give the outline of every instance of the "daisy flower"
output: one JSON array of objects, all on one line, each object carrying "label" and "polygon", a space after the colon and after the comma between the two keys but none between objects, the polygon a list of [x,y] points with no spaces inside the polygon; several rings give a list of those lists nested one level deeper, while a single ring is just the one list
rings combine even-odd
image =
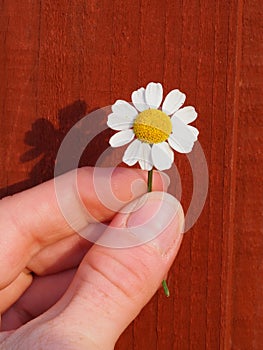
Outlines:
[{"label": "daisy flower", "polygon": [[119,147],[132,142],[127,148],[123,156],[123,162],[130,166],[138,162],[143,170],[151,171],[153,167],[159,170],[165,170],[170,168],[174,161],[174,150],[180,153],[188,153],[192,150],[194,143],[197,139],[199,133],[196,128],[188,124],[192,122],[197,118],[197,114],[193,106],[180,107],[185,103],[186,95],[176,89],[169,92],[163,102],[162,107],[160,107],[163,99],[163,88],[161,84],[151,82],[144,88],[140,88],[132,93],[132,105],[124,100],[117,100],[112,107],[112,112],[108,117],[107,125],[112,129],[119,131],[111,137],[109,142],[112,147]]}]

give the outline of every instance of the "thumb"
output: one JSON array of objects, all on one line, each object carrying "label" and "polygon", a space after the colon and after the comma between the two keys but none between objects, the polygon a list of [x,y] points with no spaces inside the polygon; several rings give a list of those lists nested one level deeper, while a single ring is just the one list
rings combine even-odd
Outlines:
[{"label": "thumb", "polygon": [[[121,228],[121,234],[126,236],[132,247],[119,249],[114,249],[99,245],[94,245],[82,262],[71,288],[72,297],[68,298],[65,294],[66,299],[70,301],[62,313],[53,320],[55,325],[63,324],[63,334],[69,334],[70,338],[75,337],[84,343],[78,344],[79,348],[83,348],[92,342],[102,349],[112,349],[119,336],[154,294],[160,285],[162,280],[169,269],[178,251],[182,239],[183,219],[183,212],[180,204],[173,196],[162,192],[151,192],[136,200],[125,208],[123,212],[116,215],[111,225],[105,232],[102,238],[111,237],[117,228]],[[138,245],[143,240],[148,243]]]},{"label": "thumb", "polygon": [[[171,195],[161,192],[151,192],[137,199],[123,208],[122,213],[116,214],[113,220],[100,239],[102,245],[96,244],[89,251],[83,260],[70,287],[61,300],[47,312],[22,327],[5,340],[3,349],[8,349],[19,340],[19,344],[30,349],[36,340],[45,348],[52,343],[52,349],[105,349],[113,349],[116,342],[123,331],[133,320],[157,290],[168,271],[178,251],[182,239],[183,223],[183,211],[178,201]],[[121,249],[105,247],[105,245],[110,246],[126,247]]]}]

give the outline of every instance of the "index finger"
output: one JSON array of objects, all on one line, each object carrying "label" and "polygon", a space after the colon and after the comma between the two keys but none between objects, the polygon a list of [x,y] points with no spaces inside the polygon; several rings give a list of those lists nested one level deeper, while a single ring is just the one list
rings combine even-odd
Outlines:
[{"label": "index finger", "polygon": [[[70,224],[61,211],[56,195],[54,179],[33,188],[4,199],[0,203],[0,226],[2,232],[0,236],[0,288],[4,287],[17,277],[33,256],[39,252],[42,248],[58,241],[74,233],[73,227],[80,230],[95,220],[104,221],[109,221],[121,207],[136,198],[147,192],[147,173],[138,169],[115,168],[109,180],[109,168],[98,169],[90,167],[86,167],[77,170],[77,187],[71,182],[72,172],[63,175],[56,179],[56,183],[63,189],[63,202],[64,210],[70,214]],[[99,176],[101,186],[106,183],[110,183],[111,191],[111,206],[105,205],[93,181]],[[166,190],[168,183],[167,176],[160,173],[155,173],[153,186],[154,190]],[[83,210],[83,203],[87,210]]]}]

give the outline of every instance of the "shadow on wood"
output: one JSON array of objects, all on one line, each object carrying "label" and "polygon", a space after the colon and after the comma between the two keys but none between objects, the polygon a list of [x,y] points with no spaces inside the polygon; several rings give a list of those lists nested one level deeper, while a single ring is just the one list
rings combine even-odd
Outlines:
[{"label": "shadow on wood", "polygon": [[[39,159],[39,160],[31,169],[28,179],[0,189],[0,198],[19,192],[53,178],[54,174],[54,169],[57,153],[64,138],[72,127],[82,118],[87,114],[87,105],[85,101],[78,100],[58,111],[58,127],[55,127],[48,119],[42,118],[37,119],[32,125],[31,130],[26,132],[24,140],[25,144],[31,147],[30,149],[20,156],[20,162],[24,163]],[[94,138],[87,146],[79,162],[79,166],[84,166],[86,165],[93,166],[103,151],[108,145],[108,141],[111,130],[105,130]],[[78,148],[85,143],[90,130],[79,130],[77,139],[78,143],[73,145],[77,153]],[[70,165],[66,171],[73,170]],[[68,154],[75,154],[72,151]],[[69,159],[69,164],[71,163]]]}]

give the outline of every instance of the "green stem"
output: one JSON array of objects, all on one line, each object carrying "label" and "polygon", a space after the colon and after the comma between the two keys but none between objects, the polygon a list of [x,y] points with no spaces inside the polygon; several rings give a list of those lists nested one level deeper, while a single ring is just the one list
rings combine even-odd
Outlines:
[{"label": "green stem", "polygon": [[170,295],[170,292],[165,279],[164,281],[163,279],[162,283],[163,289],[166,296],[167,297],[171,296]]},{"label": "green stem", "polygon": [[[149,171],[148,172],[148,176],[147,187],[147,191],[150,192],[152,191],[152,187],[153,173],[153,169]],[[163,279],[162,283],[163,289],[166,296],[169,297],[170,295],[170,293],[165,279],[164,281]]]},{"label": "green stem", "polygon": [[148,171],[148,180],[147,187],[147,191],[150,192],[152,191],[152,186],[153,172],[153,168],[152,170]]}]

